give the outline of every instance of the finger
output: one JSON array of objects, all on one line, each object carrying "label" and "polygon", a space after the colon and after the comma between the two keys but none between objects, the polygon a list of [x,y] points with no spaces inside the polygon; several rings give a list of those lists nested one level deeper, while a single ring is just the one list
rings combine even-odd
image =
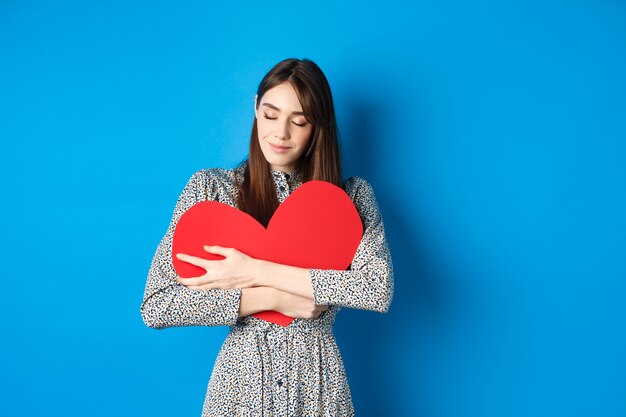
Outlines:
[{"label": "finger", "polygon": [[176,278],[177,282],[184,283],[189,279],[191,278],[186,278],[179,276],[181,275],[176,275]]},{"label": "finger", "polygon": [[226,257],[232,253],[234,249],[230,248],[227,248],[219,246],[214,246],[204,245],[204,250],[210,253],[217,254]]},{"label": "finger", "polygon": [[186,286],[190,287],[191,286],[195,286],[207,284],[210,284],[214,281],[210,279],[210,278],[205,275],[204,276],[198,277],[186,278],[178,277],[177,280],[179,282]]},{"label": "finger", "polygon": [[207,284],[199,285],[188,286],[188,288],[193,289],[200,290],[219,289],[219,287],[212,283],[211,284]]},{"label": "finger", "polygon": [[185,278],[180,276],[176,276],[178,277],[176,278],[178,282],[186,286],[194,284],[193,280],[196,278]]},{"label": "finger", "polygon": [[206,270],[207,268],[207,262],[210,262],[209,261],[203,258],[198,257],[182,253],[176,253],[176,258],[183,261],[194,265],[202,268]]},{"label": "finger", "polygon": [[199,285],[201,286],[195,285],[190,285],[186,287],[194,290],[205,290],[205,285]]}]

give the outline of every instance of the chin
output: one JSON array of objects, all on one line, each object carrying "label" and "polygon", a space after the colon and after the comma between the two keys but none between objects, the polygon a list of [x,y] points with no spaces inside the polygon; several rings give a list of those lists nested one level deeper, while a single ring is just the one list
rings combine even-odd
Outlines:
[{"label": "chin", "polygon": [[293,165],[294,163],[290,161],[271,159],[267,159],[267,163],[268,162],[270,166],[274,166],[280,168],[281,170]]},{"label": "chin", "polygon": [[273,151],[269,144],[264,143],[261,147],[262,152],[266,161],[267,161],[270,166],[280,167],[282,171],[282,169],[286,169],[286,167],[295,167],[298,160],[302,153],[297,151],[300,149],[293,148],[286,154],[278,154]]}]

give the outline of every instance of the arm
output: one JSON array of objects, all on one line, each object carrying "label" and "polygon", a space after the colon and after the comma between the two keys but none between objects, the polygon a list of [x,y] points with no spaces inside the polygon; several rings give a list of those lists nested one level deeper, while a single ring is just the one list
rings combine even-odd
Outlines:
[{"label": "arm", "polygon": [[313,289],[315,304],[329,304],[387,313],[392,299],[394,286],[392,261],[388,243],[386,239],[382,216],[371,185],[367,181],[354,176],[354,181],[349,184],[348,194],[354,195],[353,200],[363,222],[364,234],[349,270],[344,271],[332,270],[310,269],[311,282]]},{"label": "arm", "polygon": [[241,289],[224,290],[220,289],[201,290],[188,288],[177,281],[177,275],[173,267],[171,255],[172,240],[175,227],[183,213],[198,201],[202,201],[211,197],[211,191],[207,186],[207,176],[200,171],[194,174],[187,183],[179,197],[168,229],[158,246],[149,270],[143,299],[140,309],[144,323],[149,327],[160,329],[168,327],[203,325],[207,326],[234,325],[239,315]]},{"label": "arm", "polygon": [[256,285],[260,285],[267,286],[305,298],[313,300],[314,294],[310,274],[308,269],[261,260],[257,260],[258,265],[255,269],[257,275],[254,281]]},{"label": "arm", "polygon": [[306,269],[283,265],[265,261],[259,261],[255,281],[256,285],[267,286],[314,300],[315,305],[333,305],[384,312],[388,311],[393,295],[393,268],[388,244],[385,235],[383,220],[371,185],[361,178],[354,178],[349,194],[354,194],[353,200],[364,225],[364,234],[349,270],[344,271],[338,270]]},{"label": "arm", "polygon": [[386,238],[381,214],[371,186],[364,180],[356,177],[346,183],[347,191],[354,202],[363,223],[364,234],[348,271],[337,270],[306,269],[255,259],[234,249],[215,246],[206,246],[205,250],[225,257],[221,261],[211,261],[181,253],[178,258],[206,269],[207,273],[200,277],[179,280],[190,288],[199,290],[216,288],[229,289],[242,288],[269,287],[294,296],[300,297],[301,301],[312,300],[315,305],[335,305],[383,312],[387,312],[393,295],[393,270],[390,252]]},{"label": "arm", "polygon": [[245,317],[259,312],[273,309],[273,299],[274,295],[272,289],[268,287],[254,287],[252,288],[242,288],[241,293],[240,306],[238,312],[238,317]]},{"label": "arm", "polygon": [[247,316],[253,314],[263,311],[270,310],[278,311],[288,316],[300,318],[312,318],[316,317],[324,311],[328,309],[328,306],[322,305],[315,305],[312,299],[303,297],[268,287],[252,287],[241,289],[241,298],[239,312],[239,317]]}]

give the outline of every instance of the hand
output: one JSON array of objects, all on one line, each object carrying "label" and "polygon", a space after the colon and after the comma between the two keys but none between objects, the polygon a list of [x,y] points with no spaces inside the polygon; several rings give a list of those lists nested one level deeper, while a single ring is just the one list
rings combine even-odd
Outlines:
[{"label": "hand", "polygon": [[318,317],[324,311],[328,310],[329,306],[327,305],[315,305],[312,299],[303,297],[282,291],[276,291],[274,310],[291,317],[309,319]]},{"label": "hand", "polygon": [[209,260],[181,253],[176,254],[177,258],[183,261],[205,269],[206,273],[201,276],[193,278],[187,278],[177,277],[178,281],[189,288],[196,289],[223,289],[248,288],[254,286],[254,273],[257,260],[233,248],[226,248],[218,246],[204,246],[204,250],[210,253],[220,255],[225,258],[221,260]]}]

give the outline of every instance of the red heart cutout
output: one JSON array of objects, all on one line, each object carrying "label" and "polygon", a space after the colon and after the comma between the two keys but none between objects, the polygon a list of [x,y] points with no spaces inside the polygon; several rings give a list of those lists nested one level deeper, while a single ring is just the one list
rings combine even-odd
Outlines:
[{"label": "red heart cutout", "polygon": [[[226,204],[210,201],[196,203],[183,214],[176,225],[172,246],[172,259],[174,268],[180,277],[189,278],[203,275],[206,270],[176,258],[175,254],[182,253],[213,260],[223,259],[223,257],[206,252],[202,246],[213,245],[235,248],[251,257],[277,263],[306,268],[346,270],[351,263],[362,238],[363,230],[361,220],[355,207],[347,194],[340,188],[328,182],[313,180],[303,184],[288,196],[275,212],[266,228],[250,215]],[[252,316],[284,326],[288,325],[295,319],[275,311],[264,311]]]}]

